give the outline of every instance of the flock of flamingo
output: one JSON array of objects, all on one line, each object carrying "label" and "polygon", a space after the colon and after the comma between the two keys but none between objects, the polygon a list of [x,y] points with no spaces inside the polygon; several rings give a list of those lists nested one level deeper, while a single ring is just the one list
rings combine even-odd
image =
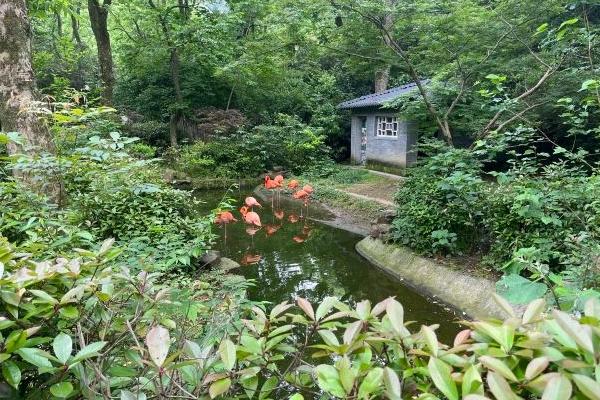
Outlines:
[{"label": "flock of flamingo", "polygon": [[[303,207],[300,208],[300,216],[291,212],[288,216],[288,221],[294,224],[298,222],[302,219],[306,220],[308,217],[309,201],[314,189],[309,185],[305,185],[300,189],[298,180],[292,179],[285,185],[284,178],[281,174],[272,179],[268,174],[264,180],[264,187],[271,192],[271,208],[273,212],[273,223],[262,225],[260,216],[254,209],[263,207],[254,197],[246,197],[243,205],[239,210],[241,217],[246,225],[246,233],[252,237],[252,248],[253,246],[253,236],[264,227],[266,236],[273,236],[282,226],[281,222],[286,215],[280,206],[281,196],[282,189],[292,193],[293,198],[303,201],[303,205],[306,209],[306,216],[303,216]],[[215,218],[214,223],[220,226],[224,229],[224,239],[227,240],[227,225],[238,221],[231,211],[222,211],[217,213]],[[258,263],[261,259],[260,255],[253,252],[247,252],[241,260],[241,265],[249,265]],[[308,225],[304,224],[300,234],[294,236],[292,240],[297,243],[302,243],[307,239],[311,229]],[[275,220],[281,221],[276,225]]]}]

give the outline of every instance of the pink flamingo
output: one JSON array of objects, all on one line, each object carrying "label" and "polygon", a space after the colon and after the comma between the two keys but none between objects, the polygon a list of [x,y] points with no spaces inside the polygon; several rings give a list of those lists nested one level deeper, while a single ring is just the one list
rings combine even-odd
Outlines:
[{"label": "pink flamingo", "polygon": [[232,222],[236,222],[237,220],[230,211],[224,211],[219,213],[218,213],[215,218],[214,223],[223,226],[224,230],[224,236],[226,241],[227,237],[227,232],[226,228],[227,224],[228,224]]}]

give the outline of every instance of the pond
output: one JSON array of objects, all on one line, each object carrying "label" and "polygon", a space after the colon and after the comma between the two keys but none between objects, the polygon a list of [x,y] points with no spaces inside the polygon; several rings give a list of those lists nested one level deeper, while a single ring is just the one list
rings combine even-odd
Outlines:
[{"label": "pond", "polygon": [[[248,233],[246,224],[240,222],[228,224],[225,238],[223,227],[216,230],[222,236],[213,248],[221,252],[222,256],[230,258],[243,265],[232,271],[256,282],[247,294],[250,299],[279,303],[286,300],[293,301],[297,295],[306,298],[314,304],[327,296],[335,296],[351,304],[367,298],[373,304],[393,295],[403,304],[405,311],[405,320],[417,322],[410,331],[417,331],[421,324],[442,323],[437,333],[440,339],[448,343],[459,329],[458,324],[450,323],[458,319],[449,308],[430,300],[404,285],[401,281],[372,265],[356,252],[355,245],[363,236],[329,226],[321,221],[335,217],[322,210],[318,212],[315,207],[309,208],[309,219],[300,216],[306,214],[306,209],[301,210],[298,204],[288,201],[281,201],[279,207],[272,208],[269,200],[261,201],[263,208],[254,207],[262,222],[262,229]],[[216,207],[223,195],[222,191],[197,191],[197,197],[205,202],[202,211],[208,211]],[[242,190],[234,193],[239,208],[246,197],[253,194]],[[235,217],[241,220],[239,212],[234,210]]]}]

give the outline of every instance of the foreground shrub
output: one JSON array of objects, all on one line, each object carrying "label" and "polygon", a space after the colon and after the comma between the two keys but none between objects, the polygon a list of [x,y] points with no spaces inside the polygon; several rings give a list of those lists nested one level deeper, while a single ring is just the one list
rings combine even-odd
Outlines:
[{"label": "foreground shrub", "polygon": [[108,241],[96,252],[80,251],[80,257],[36,262],[18,254],[4,239],[0,239],[1,269],[0,326],[3,341],[0,362],[5,383],[0,386],[12,398],[80,397],[93,399],[118,397],[125,399],[182,397],[190,399],[221,398],[303,398],[302,393],[312,397],[353,399],[384,398],[506,399],[541,396],[545,399],[599,399],[596,361],[600,355],[600,303],[592,299],[579,320],[557,310],[547,313],[544,300],[534,300],[520,316],[499,298],[508,315],[505,321],[465,322],[468,328],[459,333],[451,346],[438,342],[434,326],[423,326],[416,333],[410,333],[401,304],[390,297],[372,307],[367,300],[351,307],[330,296],[315,308],[305,299],[297,299],[298,308],[284,302],[267,311],[255,305],[251,311],[238,296],[204,292],[205,284],[193,283],[197,293],[171,291],[153,281],[153,276],[144,272],[134,276],[125,267],[119,272],[112,263],[119,252]]}]

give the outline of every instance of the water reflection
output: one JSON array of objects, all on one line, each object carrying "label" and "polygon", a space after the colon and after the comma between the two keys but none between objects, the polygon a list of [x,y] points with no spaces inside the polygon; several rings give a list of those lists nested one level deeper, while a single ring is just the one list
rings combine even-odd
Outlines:
[{"label": "water reflection", "polygon": [[[269,203],[265,201],[259,213],[265,225],[259,230],[247,233],[245,224],[240,222],[228,225],[226,245],[222,239],[215,247],[226,256],[239,262],[244,266],[234,272],[256,281],[256,285],[249,290],[249,298],[256,300],[265,300],[276,303],[302,296],[315,303],[327,296],[337,296],[346,301],[353,302],[368,298],[373,304],[393,295],[404,305],[406,320],[413,320],[420,324],[430,324],[456,320],[454,314],[403,285],[398,280],[375,267],[362,258],[354,249],[355,244],[360,240],[361,236],[312,221],[305,221],[283,205],[274,212]],[[438,331],[440,338],[448,341],[459,330],[456,324],[443,324]],[[213,208],[222,194],[202,192],[198,196],[207,202],[206,210]],[[240,194],[240,204],[244,201],[245,194]]]}]

